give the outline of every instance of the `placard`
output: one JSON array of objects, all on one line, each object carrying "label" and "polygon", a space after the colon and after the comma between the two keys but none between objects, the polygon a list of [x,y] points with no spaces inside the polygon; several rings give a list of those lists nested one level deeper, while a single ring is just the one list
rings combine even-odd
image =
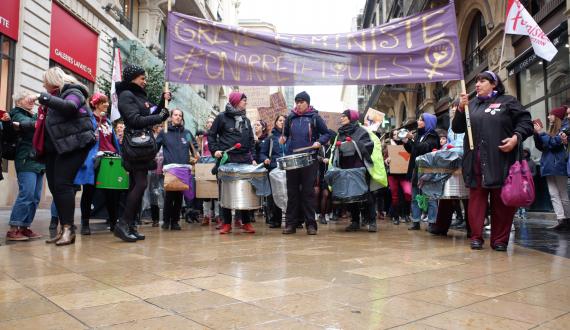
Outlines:
[{"label": "placard", "polygon": [[405,150],[404,146],[400,145],[387,145],[388,154],[390,158],[390,163],[389,165],[391,174],[406,174],[408,170],[408,166],[411,155]]},{"label": "placard", "polygon": [[240,86],[239,90],[246,95],[247,99],[247,106],[251,108],[267,107],[271,106],[270,99],[270,91],[269,86]]},{"label": "placard", "polygon": [[252,108],[254,109],[246,109],[246,117],[249,119],[253,127],[254,122],[259,121],[260,119],[259,113],[257,108]]},{"label": "placard", "polygon": [[330,112],[318,111],[318,114],[322,117],[325,122],[327,126],[327,128],[334,130],[336,133],[340,127],[341,126],[340,121],[340,117],[342,113],[336,112]]}]

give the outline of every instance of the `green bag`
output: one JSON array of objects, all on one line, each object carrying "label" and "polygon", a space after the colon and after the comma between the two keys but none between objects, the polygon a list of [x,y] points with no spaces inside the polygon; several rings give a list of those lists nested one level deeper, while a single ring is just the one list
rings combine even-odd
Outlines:
[{"label": "green bag", "polygon": [[417,202],[419,207],[424,213],[428,211],[429,205],[429,199],[427,195],[422,194],[418,194],[415,198]]},{"label": "green bag", "polygon": [[127,190],[129,187],[129,176],[128,174],[122,165],[122,159],[119,157],[102,157],[100,160],[99,170],[96,177],[96,188],[103,189],[112,189]]}]

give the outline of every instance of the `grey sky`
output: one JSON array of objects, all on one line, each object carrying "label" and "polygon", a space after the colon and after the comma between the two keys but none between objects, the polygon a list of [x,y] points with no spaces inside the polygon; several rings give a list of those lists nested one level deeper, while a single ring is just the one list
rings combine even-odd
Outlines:
[{"label": "grey sky", "polygon": [[[365,0],[245,0],[241,0],[238,19],[258,19],[276,26],[277,32],[299,34],[314,34],[345,33],[351,31],[353,20],[364,6]],[[311,102],[318,110],[340,112],[344,110],[340,101],[341,91],[341,86],[295,86],[296,93],[304,89],[311,95]]]}]

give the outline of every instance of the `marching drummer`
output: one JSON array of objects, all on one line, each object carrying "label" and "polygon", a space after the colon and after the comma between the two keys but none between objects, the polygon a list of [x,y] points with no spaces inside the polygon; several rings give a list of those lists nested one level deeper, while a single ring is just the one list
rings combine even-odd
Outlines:
[{"label": "marching drummer", "polygon": [[[229,158],[226,163],[256,164],[254,157],[255,145],[253,129],[250,121],[246,116],[246,111],[247,98],[245,94],[240,92],[235,91],[229,94],[229,102],[226,106],[225,111],[219,114],[215,119],[208,133],[207,138],[210,150],[214,151],[214,156],[217,160],[216,170],[219,165],[225,150],[230,150],[226,152]],[[251,212],[236,210],[236,217],[241,218],[243,223],[242,230],[247,233],[255,233],[255,230],[251,223]],[[220,230],[220,234],[227,234],[231,232],[232,228],[231,224],[232,220],[231,209],[221,208],[222,218],[224,222]],[[237,144],[242,146],[239,148],[232,148]]]},{"label": "marching drummer", "polygon": [[[315,218],[315,199],[314,186],[318,170],[318,164],[315,160],[311,165],[286,172],[287,182],[287,192],[288,200],[286,214],[286,226],[282,234],[292,234],[296,232],[297,223],[301,223],[305,221],[308,235],[316,235],[317,231],[317,224]],[[284,144],[288,141],[287,151],[287,155],[293,154],[294,150],[311,147],[316,151],[331,138],[325,122],[319,115],[317,110],[310,105],[310,97],[308,93],[304,91],[295,96],[295,107],[287,118],[283,131],[283,135],[280,139],[279,143]],[[316,159],[316,152],[314,156]]]}]

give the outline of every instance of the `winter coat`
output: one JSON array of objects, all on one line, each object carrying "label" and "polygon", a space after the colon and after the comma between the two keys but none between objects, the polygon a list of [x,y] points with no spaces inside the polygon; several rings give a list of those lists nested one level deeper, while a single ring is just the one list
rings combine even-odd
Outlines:
[{"label": "winter coat", "polygon": [[254,156],[254,160],[258,163],[262,162],[261,150],[264,144],[265,143],[269,143],[266,141],[269,135],[262,135],[255,140]]},{"label": "winter coat", "polygon": [[[40,173],[45,170],[45,165],[35,160],[34,159],[34,151],[32,146],[32,142],[35,129],[35,123],[37,119],[37,114],[33,114],[20,107],[15,107],[10,112],[11,121],[20,123],[20,127],[19,140],[16,148],[15,167],[17,172],[27,172]],[[31,129],[24,129],[27,125]]]},{"label": "winter coat", "polygon": [[[483,188],[492,189],[501,188],[515,159],[517,148],[505,154],[497,148],[503,144],[501,141],[517,133],[520,144],[533,133],[533,126],[530,115],[513,96],[505,95],[497,95],[485,100],[475,98],[469,102],[469,108],[473,138],[474,150],[470,150],[468,133],[464,137],[464,146],[463,175],[466,186],[474,188],[478,186],[478,176],[475,172],[475,165],[481,169],[481,184]],[[467,129],[465,113],[457,111],[452,122],[452,130],[457,133],[466,133]]]},{"label": "winter coat", "polygon": [[186,129],[182,126],[175,126],[169,125],[167,133],[163,131],[158,135],[157,140],[158,146],[163,148],[163,165],[174,164],[190,164],[190,156],[193,152],[198,150],[198,146],[196,140],[189,130]]},{"label": "winter coat", "polygon": [[46,152],[55,152],[62,154],[93,146],[96,140],[96,135],[91,120],[91,111],[87,106],[85,102],[88,96],[88,92],[83,86],[77,85],[66,84],[57,96],[51,95],[47,93],[41,93],[38,99],[40,104],[47,106],[47,113],[45,121],[45,148]]},{"label": "winter coat", "polygon": [[[219,114],[215,119],[209,131],[207,136],[209,148],[212,154],[218,151],[223,151],[234,147],[236,143],[240,143],[242,147],[228,152],[229,157],[233,161],[242,163],[248,161],[250,162],[254,160],[255,146],[254,132],[250,121],[246,116],[244,111],[239,111],[233,107],[229,102],[225,111]],[[241,122],[236,122],[236,119],[241,117]]]},{"label": "winter coat", "polygon": [[542,177],[551,176],[568,176],[567,169],[567,154],[566,149],[559,135],[551,136],[544,132],[538,134],[536,133],[533,135],[536,148],[543,153],[542,154],[540,162],[541,174]]},{"label": "winter coat", "polygon": [[[158,108],[151,104],[144,89],[134,83],[128,82],[121,82],[116,85],[116,89],[118,94],[118,108],[125,125],[125,135],[129,130],[151,129],[153,125],[159,124],[164,120],[159,114],[164,105],[162,100]],[[131,162],[123,156],[123,165],[128,171],[137,170],[152,170],[156,169],[156,162],[154,159],[146,163],[136,162]],[[155,110],[151,114],[151,109]]]},{"label": "winter coat", "polygon": [[344,143],[339,147],[335,148],[340,152],[338,153],[339,159],[339,166],[344,169],[364,167],[364,160],[372,164],[371,156],[374,146],[374,144],[371,139],[368,131],[364,128],[359,126],[357,122],[350,123],[341,127],[338,132],[337,142],[346,142],[347,137],[350,137],[357,145],[361,155],[359,156],[358,152],[353,148],[354,144]]},{"label": "winter coat", "polygon": [[[273,128],[271,134],[265,139],[261,145],[260,156],[261,163],[267,159],[271,160],[269,167],[270,170],[277,167],[276,159],[286,155],[287,145],[288,144],[282,145],[279,142],[282,132],[276,128]],[[271,148],[271,154],[269,153]]]},{"label": "winter coat", "polygon": [[408,140],[404,145],[405,150],[411,155],[408,166],[408,170],[406,176],[407,179],[412,181],[412,186],[417,186],[418,180],[418,174],[416,168],[416,157],[423,155],[432,151],[435,149],[438,150],[441,148],[439,136],[435,131],[437,119],[433,114],[424,113],[422,114],[426,128],[418,129],[418,132],[412,140]]},{"label": "winter coat", "polygon": [[536,163],[532,160],[530,152],[530,149],[526,148],[523,150],[526,150],[528,152],[528,156],[526,157],[525,158],[530,169],[533,177],[536,176]]},{"label": "winter coat", "polygon": [[[100,142],[98,138],[95,143],[89,152],[83,164],[77,173],[74,180],[74,185],[86,185],[84,184],[94,185],[95,183],[97,169],[96,166],[97,153],[99,152]],[[112,136],[113,144],[116,150],[120,153],[120,145],[113,129]],[[91,120],[95,130],[98,132],[98,124],[96,118],[92,115]],[[106,118],[107,124],[112,128],[112,124],[108,118]]]},{"label": "winter coat", "polygon": [[294,110],[290,113],[285,122],[283,135],[287,137],[288,143],[286,154],[288,155],[292,154],[294,149],[296,149],[310,146],[318,141],[321,145],[325,145],[329,140],[331,136],[324,120],[318,115],[318,111],[311,106],[306,113],[300,114]]}]

